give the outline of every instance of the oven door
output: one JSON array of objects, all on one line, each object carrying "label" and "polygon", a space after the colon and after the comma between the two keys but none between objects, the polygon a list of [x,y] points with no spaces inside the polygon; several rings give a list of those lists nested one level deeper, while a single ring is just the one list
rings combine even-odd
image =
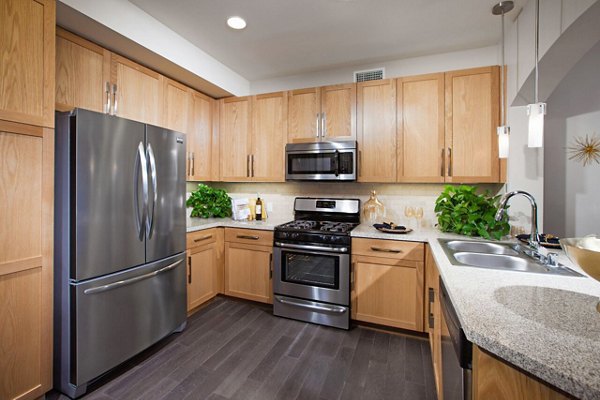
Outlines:
[{"label": "oven door", "polygon": [[[313,250],[319,246],[292,245],[297,248],[274,247],[274,276],[273,285],[274,293],[284,295],[316,301],[344,305],[349,305],[350,297],[350,258],[349,254],[339,254],[329,251]],[[312,250],[301,249],[301,247],[310,247]]]},{"label": "oven door", "polygon": [[336,180],[351,181],[356,180],[356,158],[355,151],[351,150],[347,151],[331,150],[305,150],[307,151],[286,152],[286,180]]}]

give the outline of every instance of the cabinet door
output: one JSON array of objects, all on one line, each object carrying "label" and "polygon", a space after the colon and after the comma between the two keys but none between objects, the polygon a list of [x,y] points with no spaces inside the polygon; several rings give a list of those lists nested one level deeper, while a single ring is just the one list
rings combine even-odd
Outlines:
[{"label": "cabinet door", "polygon": [[499,123],[499,67],[486,67],[474,69],[449,72],[445,74],[446,118],[446,182],[499,182],[499,164],[497,136],[496,129]]},{"label": "cabinet door", "polygon": [[0,119],[39,126],[54,127],[54,99],[55,51],[55,0],[1,0],[0,5],[0,82]]},{"label": "cabinet door", "polygon": [[53,207],[53,156],[54,152],[53,133],[51,129],[0,121],[0,221],[0,352],[0,399],[35,399],[51,389],[52,377],[52,263]]},{"label": "cabinet door", "polygon": [[212,180],[212,165],[213,157],[217,158],[218,154],[213,154],[213,110],[215,101],[207,96],[194,91],[191,96],[191,104],[189,130],[187,137],[188,163],[187,172],[188,180],[197,181],[207,181]]},{"label": "cabinet door", "polygon": [[251,102],[249,97],[234,97],[220,100],[220,129],[221,151],[221,172],[223,181],[251,181],[250,164]]},{"label": "cabinet door", "polygon": [[358,181],[363,182],[396,182],[396,158],[396,83],[394,79],[364,82],[358,83],[358,147],[359,153],[358,170],[359,174]]},{"label": "cabinet door", "polygon": [[213,298],[218,294],[218,254],[215,243],[201,246],[188,251],[188,283],[187,287],[188,311],[193,309]]},{"label": "cabinet door", "polygon": [[253,115],[252,119],[253,125],[252,133],[251,170],[251,175],[254,181],[269,182],[285,182],[285,147],[287,136],[287,95],[284,91],[266,95],[254,96],[252,108]]},{"label": "cabinet door", "polygon": [[401,78],[397,80],[398,106],[398,181],[405,182],[444,182],[444,158],[445,154],[444,135],[445,112],[444,107],[444,73]]},{"label": "cabinet door", "polygon": [[56,109],[60,111],[67,111],[77,107],[103,113],[108,113],[108,101],[111,100],[107,86],[110,80],[110,53],[101,47],[60,28],[57,28],[56,43]]},{"label": "cabinet door", "polygon": [[288,97],[288,142],[312,142],[320,140],[320,130],[321,92],[319,88],[310,88],[290,91]]},{"label": "cabinet door", "polygon": [[111,72],[112,80],[117,86],[116,96],[113,92],[113,108],[116,115],[126,118],[158,126],[163,126],[163,114],[162,110],[163,102],[163,77],[159,74],[132,61],[112,53]]},{"label": "cabinet door", "polygon": [[412,330],[421,331],[423,326],[423,272],[424,266],[422,262],[407,261],[384,258],[360,256],[355,256],[353,260],[353,316],[357,320]]},{"label": "cabinet door", "polygon": [[326,140],[356,140],[356,84],[350,84],[336,85],[323,87],[321,90],[322,103],[321,107],[322,111],[322,138]]},{"label": "cabinet door", "polygon": [[424,319],[424,323],[428,333],[432,358],[436,390],[440,398],[442,390],[441,338],[441,311],[439,301],[439,273],[431,252],[429,246],[426,246],[426,286],[425,284],[426,303]]},{"label": "cabinet door", "polygon": [[167,128],[181,133],[188,134],[189,128],[189,116],[191,104],[191,89],[179,83],[167,78],[164,78],[165,85],[164,86],[163,109],[164,113],[163,120],[163,126]]},{"label": "cabinet door", "polygon": [[225,294],[232,296],[265,303],[272,303],[271,269],[272,257],[272,247],[262,246],[256,246],[231,242],[225,242]]}]

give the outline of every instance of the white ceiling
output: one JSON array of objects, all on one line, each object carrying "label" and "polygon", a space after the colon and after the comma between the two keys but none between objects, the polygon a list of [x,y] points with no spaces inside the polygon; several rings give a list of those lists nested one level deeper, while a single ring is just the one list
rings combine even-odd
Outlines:
[{"label": "white ceiling", "polygon": [[[489,46],[500,41],[500,17],[492,15],[491,8],[499,0],[243,0],[128,0],[133,3],[219,61],[251,81],[328,69]],[[226,18],[237,14],[246,19],[248,26],[244,31],[235,31],[226,26]],[[514,19],[527,0],[515,0],[515,9],[506,18]]]}]

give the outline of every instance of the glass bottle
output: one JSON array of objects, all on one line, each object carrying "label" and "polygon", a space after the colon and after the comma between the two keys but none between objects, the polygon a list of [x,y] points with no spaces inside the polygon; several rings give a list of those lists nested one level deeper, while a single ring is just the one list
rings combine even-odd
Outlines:
[{"label": "glass bottle", "polygon": [[369,200],[364,203],[362,212],[363,222],[368,223],[379,223],[383,222],[383,218],[385,215],[385,207],[377,198],[376,191],[372,190]]}]

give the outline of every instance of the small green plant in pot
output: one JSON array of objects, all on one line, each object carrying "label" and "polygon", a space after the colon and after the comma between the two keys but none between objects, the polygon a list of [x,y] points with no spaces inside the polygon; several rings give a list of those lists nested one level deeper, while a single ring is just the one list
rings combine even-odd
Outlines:
[{"label": "small green plant in pot", "polygon": [[225,190],[212,188],[204,184],[199,184],[197,190],[193,191],[186,203],[186,207],[192,207],[191,217],[208,218],[219,218],[230,217],[232,213],[231,208],[231,199]]},{"label": "small green plant in pot", "polygon": [[492,196],[489,190],[482,194],[477,194],[477,187],[466,185],[455,186],[447,185],[436,201],[435,210],[438,220],[438,227],[444,232],[451,232],[469,236],[480,236],[487,239],[492,238],[498,240],[509,233],[510,229],[506,213],[500,221],[495,221],[495,215],[497,211],[500,196]]}]

